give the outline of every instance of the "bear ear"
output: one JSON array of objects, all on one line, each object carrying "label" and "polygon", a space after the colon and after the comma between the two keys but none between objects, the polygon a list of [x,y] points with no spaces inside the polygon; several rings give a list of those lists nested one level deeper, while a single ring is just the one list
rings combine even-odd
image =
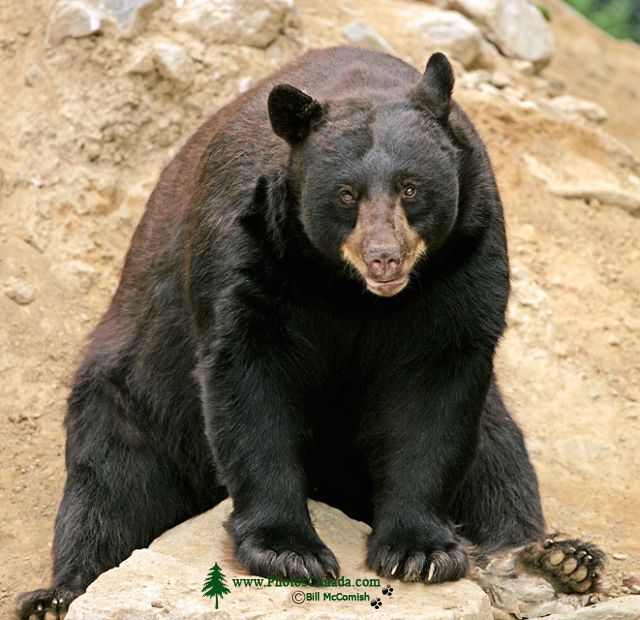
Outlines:
[{"label": "bear ear", "polygon": [[450,109],[454,80],[453,70],[449,61],[444,54],[437,52],[430,57],[423,76],[420,82],[412,93],[412,98],[418,107],[427,111],[439,121],[446,121]]},{"label": "bear ear", "polygon": [[309,135],[313,121],[319,120],[323,113],[321,105],[311,97],[298,89],[288,84],[279,84],[272,89],[268,98],[268,111],[271,124],[275,134],[287,141],[292,146],[299,144]]}]

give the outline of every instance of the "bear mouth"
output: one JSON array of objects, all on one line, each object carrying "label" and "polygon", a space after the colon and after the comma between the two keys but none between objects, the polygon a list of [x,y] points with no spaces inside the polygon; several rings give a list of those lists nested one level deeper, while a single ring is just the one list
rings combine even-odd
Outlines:
[{"label": "bear mouth", "polygon": [[377,295],[387,297],[395,295],[404,289],[408,282],[408,276],[403,276],[403,277],[391,280],[384,281],[366,277],[366,284],[369,291]]}]

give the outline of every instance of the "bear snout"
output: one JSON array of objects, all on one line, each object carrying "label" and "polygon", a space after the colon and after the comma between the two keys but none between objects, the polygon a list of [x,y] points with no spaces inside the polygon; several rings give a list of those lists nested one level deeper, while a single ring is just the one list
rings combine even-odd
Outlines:
[{"label": "bear snout", "polygon": [[400,247],[396,246],[376,246],[367,249],[365,253],[369,276],[377,282],[387,282],[392,280],[396,280],[400,276],[403,260]]}]

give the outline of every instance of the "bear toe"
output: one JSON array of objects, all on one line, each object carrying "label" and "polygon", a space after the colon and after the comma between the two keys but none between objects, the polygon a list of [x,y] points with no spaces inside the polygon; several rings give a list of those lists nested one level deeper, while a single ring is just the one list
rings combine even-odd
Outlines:
[{"label": "bear toe", "polygon": [[367,561],[368,565],[381,576],[398,578],[405,581],[423,581],[427,583],[439,583],[457,580],[465,576],[468,570],[469,561],[466,552],[458,546],[445,550],[403,550],[395,549],[388,545],[379,547],[370,545]]},{"label": "bear toe", "polygon": [[542,543],[534,543],[526,547],[523,551],[522,557],[525,562],[542,570],[556,585],[562,592],[582,594],[597,591],[604,566],[604,553],[595,545],[578,540],[562,540],[558,541],[549,539]]},{"label": "bear toe", "polygon": [[275,576],[290,579],[302,579],[306,580],[321,579],[337,579],[340,573],[340,568],[336,557],[327,547],[314,545],[305,546],[297,545],[295,550],[283,548],[279,545],[257,544],[248,541],[239,545],[237,549],[237,557],[251,573],[269,577]]},{"label": "bear toe", "polygon": [[57,588],[41,589],[21,594],[17,599],[17,617],[21,620],[63,620],[67,613],[69,606],[73,600],[83,592],[74,590],[61,586]]}]

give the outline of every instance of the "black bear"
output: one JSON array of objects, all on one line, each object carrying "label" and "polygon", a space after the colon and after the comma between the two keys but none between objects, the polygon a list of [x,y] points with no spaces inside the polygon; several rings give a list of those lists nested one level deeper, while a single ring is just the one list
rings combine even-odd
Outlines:
[{"label": "black bear", "polygon": [[[112,303],[93,334],[69,398],[67,415],[66,484],[55,526],[52,587],[20,596],[20,617],[63,611],[96,577],[169,528],[231,496],[234,508],[227,526],[240,562],[253,574],[298,578],[338,576],[339,564],[312,527],[305,498],[319,499],[371,524],[366,562],[382,576],[437,583],[465,576],[469,562],[461,536],[488,554],[541,540],[543,523],[537,481],[520,432],[503,404],[493,374],[494,351],[505,326],[509,272],[502,207],[487,152],[469,119],[451,97],[455,78],[444,54],[433,54],[423,75],[395,57],[341,46],[310,53],[255,86],[209,118],[165,169],[136,231]],[[577,545],[539,544],[536,562],[563,577],[567,589],[586,591],[597,581],[600,557]],[[560,561],[568,552],[577,568],[567,575]]]}]

